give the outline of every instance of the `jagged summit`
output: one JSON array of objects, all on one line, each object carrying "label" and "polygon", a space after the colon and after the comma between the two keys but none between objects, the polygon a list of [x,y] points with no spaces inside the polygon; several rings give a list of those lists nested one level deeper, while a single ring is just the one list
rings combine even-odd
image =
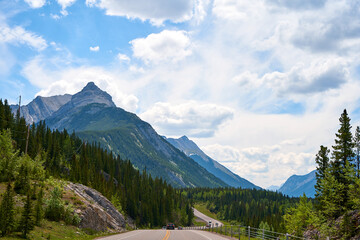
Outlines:
[{"label": "jagged summit", "polygon": [[189,140],[187,136],[185,135],[183,136],[179,139],[188,140]]},{"label": "jagged summit", "polygon": [[73,106],[74,106],[78,107],[87,105],[93,103],[99,103],[104,104],[109,107],[116,107],[116,106],[112,100],[112,98],[107,92],[103,91],[98,87],[96,86],[94,82],[89,82],[80,92],[74,95],[73,96],[71,100]]},{"label": "jagged summit", "polygon": [[[23,106],[21,106],[21,116],[25,117],[26,122],[32,124],[32,123],[36,123],[50,116],[55,112],[62,106],[64,105],[71,100],[72,96],[73,95],[67,94],[63,95],[59,95],[48,97],[37,96],[36,98],[27,105]],[[14,115],[18,109],[18,105],[11,105],[11,108]]]},{"label": "jagged summit", "polygon": [[96,86],[94,82],[88,82],[86,86],[81,90],[83,91],[87,91],[91,90],[89,91],[93,90],[92,91],[96,90],[100,90],[101,91],[99,87]]}]

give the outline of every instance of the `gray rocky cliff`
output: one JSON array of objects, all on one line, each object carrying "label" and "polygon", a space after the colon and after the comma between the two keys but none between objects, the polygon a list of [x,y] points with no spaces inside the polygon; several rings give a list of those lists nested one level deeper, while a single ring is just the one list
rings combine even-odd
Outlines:
[{"label": "gray rocky cliff", "polygon": [[[20,114],[24,117],[27,123],[36,123],[50,116],[55,112],[61,107],[71,100],[72,96],[73,95],[67,94],[63,95],[59,95],[50,97],[43,97],[39,96],[29,103],[29,104],[21,106],[20,110]],[[12,113],[15,115],[18,110],[18,105],[11,105]]]},{"label": "gray rocky cliff", "polygon": [[66,189],[71,191],[80,197],[84,205],[80,208],[76,209],[77,215],[78,213],[81,219],[80,226],[82,228],[87,228],[92,229],[98,231],[103,231],[118,232],[125,231],[126,225],[127,223],[130,227],[134,227],[133,226],[132,220],[128,218],[126,219],[113,205],[107,198],[97,191],[81,184],[76,183],[67,183]]}]

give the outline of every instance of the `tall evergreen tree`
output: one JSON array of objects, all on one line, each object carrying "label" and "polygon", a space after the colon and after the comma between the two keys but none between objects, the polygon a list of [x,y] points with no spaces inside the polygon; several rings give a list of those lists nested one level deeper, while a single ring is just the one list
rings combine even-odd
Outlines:
[{"label": "tall evergreen tree", "polygon": [[28,233],[34,228],[34,221],[32,213],[31,192],[29,191],[28,191],[26,200],[22,214],[21,220],[19,226],[21,232],[23,237],[26,238]]},{"label": "tall evergreen tree", "polygon": [[10,181],[7,186],[7,188],[2,200],[0,207],[0,226],[1,236],[4,236],[9,234],[13,231],[15,223],[14,216],[14,196],[12,187]]},{"label": "tall evergreen tree", "polygon": [[359,177],[360,172],[359,174],[359,172],[360,168],[359,170],[360,160],[360,128],[358,125],[355,132],[354,141],[355,148],[356,162],[356,175],[358,179]]},{"label": "tall evergreen tree", "polygon": [[18,175],[15,182],[14,187],[15,192],[19,194],[25,194],[29,191],[30,191],[30,169],[29,164],[25,161],[21,164]]},{"label": "tall evergreen tree", "polygon": [[14,150],[13,142],[10,129],[6,130],[3,130],[0,134],[0,181],[9,181],[14,179],[16,170],[18,166],[17,166],[19,161],[18,157],[19,151]]},{"label": "tall evergreen tree", "polygon": [[37,195],[37,199],[35,207],[35,225],[40,226],[41,221],[43,218],[44,213],[43,210],[43,196],[44,194],[43,189],[42,187]]},{"label": "tall evergreen tree", "polygon": [[[337,183],[342,185],[344,187],[336,188],[340,190],[335,193],[342,200],[338,204],[339,209],[343,207],[345,212],[349,202],[349,187],[352,181],[348,173],[353,165],[352,163],[354,159],[355,155],[353,150],[354,144],[352,135],[351,130],[350,119],[345,108],[339,120],[340,122],[340,127],[336,135],[335,144],[333,147],[332,160],[331,164],[330,173],[334,178]],[[338,213],[342,214],[343,212]]]},{"label": "tall evergreen tree", "polygon": [[351,131],[350,119],[345,108],[339,120],[340,122],[340,128],[336,134],[335,145],[333,146],[332,161],[333,159],[334,174],[336,179],[341,181],[345,180],[341,176],[343,172],[342,170],[347,164],[347,162],[352,163],[355,155],[353,150],[354,146],[353,139]]},{"label": "tall evergreen tree", "polygon": [[[320,181],[325,178],[325,173],[329,166],[329,157],[328,155],[330,151],[328,148],[321,145],[320,148],[319,152],[316,155],[316,156],[315,160],[317,165],[316,178],[317,182],[315,186],[316,192],[315,196],[320,200],[323,191]],[[321,207],[321,203],[320,206],[318,207]]]}]

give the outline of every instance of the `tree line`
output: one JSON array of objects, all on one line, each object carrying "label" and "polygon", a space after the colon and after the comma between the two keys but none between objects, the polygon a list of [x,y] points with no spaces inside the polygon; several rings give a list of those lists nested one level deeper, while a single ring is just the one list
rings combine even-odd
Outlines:
[{"label": "tree line", "polygon": [[302,235],[306,234],[317,239],[326,239],[329,235],[333,239],[360,239],[360,231],[358,227],[358,223],[360,219],[360,185],[359,172],[360,150],[360,126],[356,127],[354,135],[351,130],[350,118],[345,108],[339,119],[340,127],[335,135],[335,143],[331,148],[321,145],[315,159],[317,165],[316,180],[315,188],[316,192],[314,203],[303,196],[297,206],[290,209],[284,217],[288,230],[295,234]]},{"label": "tree line", "polygon": [[[62,131],[49,129],[44,121],[28,126],[18,111],[14,117],[6,99],[4,103],[0,98],[0,182],[8,182],[8,190],[3,194],[2,202],[14,196],[13,190],[26,196],[31,194],[33,188],[50,177],[77,182],[96,189],[113,202],[119,211],[132,218],[138,227],[150,227],[161,226],[169,222],[184,225],[191,225],[193,217],[192,201],[183,196],[180,190],[175,189],[160,178],[154,178],[145,171],[141,172],[134,168],[130,161],[121,159],[121,157],[101,148],[99,144],[84,142],[73,133],[68,133],[65,129]],[[61,194],[52,193],[55,200]],[[2,234],[7,234],[10,230],[0,230]],[[29,205],[33,204],[35,197],[29,200]],[[36,190],[37,194],[41,191]]]},{"label": "tree line", "polygon": [[204,203],[208,210],[216,214],[219,219],[242,225],[256,227],[267,225],[268,230],[284,232],[285,228],[283,217],[287,208],[298,202],[298,198],[291,198],[280,193],[264,190],[233,188],[195,188],[184,190],[190,200],[191,198],[196,202]]}]

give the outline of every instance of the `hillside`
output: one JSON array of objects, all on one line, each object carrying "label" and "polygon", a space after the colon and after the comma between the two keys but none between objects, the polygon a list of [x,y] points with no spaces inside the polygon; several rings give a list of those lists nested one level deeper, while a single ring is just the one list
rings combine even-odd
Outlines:
[{"label": "hillside", "polygon": [[298,197],[303,195],[305,193],[307,197],[315,198],[315,190],[314,185],[315,187],[316,181],[315,174],[316,170],[313,171],[305,175],[294,175],[288,178],[284,184],[278,189],[278,191],[286,195],[294,197]]},{"label": "hillside", "polygon": [[232,172],[224,166],[219,163],[208,156],[192,141],[185,136],[177,139],[173,138],[165,138],[167,141],[190,157],[200,165],[212,174],[220,179],[230,186],[234,187],[249,188],[254,188],[259,189],[261,188],[257,186],[245,179]]}]

